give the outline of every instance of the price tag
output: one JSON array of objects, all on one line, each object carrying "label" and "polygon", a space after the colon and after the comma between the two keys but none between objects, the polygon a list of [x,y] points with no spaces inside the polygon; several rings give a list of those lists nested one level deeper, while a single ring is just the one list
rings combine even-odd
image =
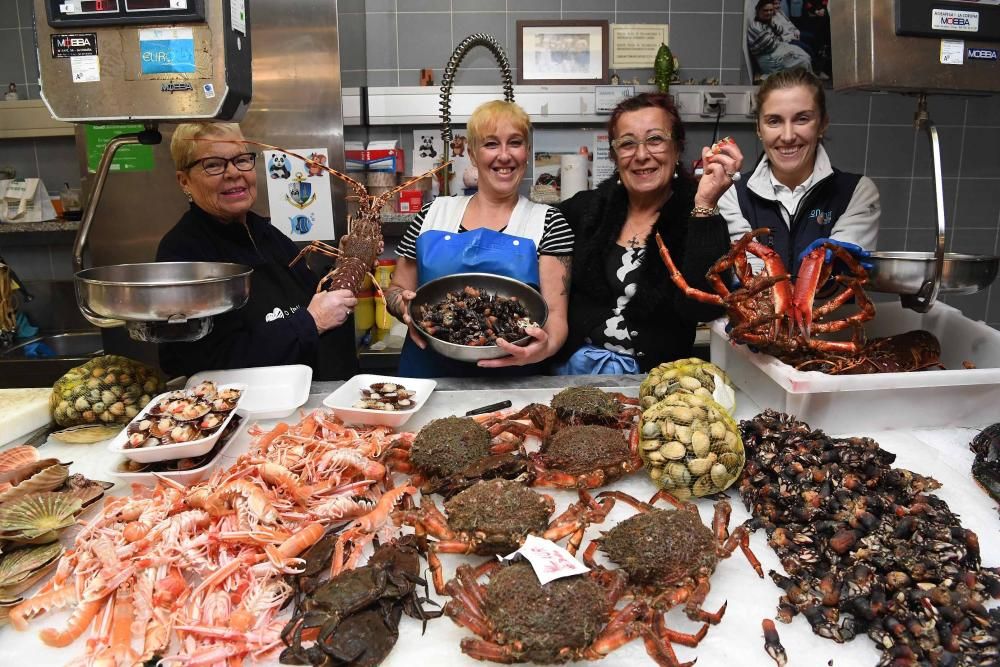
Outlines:
[{"label": "price tag", "polygon": [[522,557],[528,560],[542,585],[559,578],[567,577],[587,573],[589,569],[574,557],[565,549],[550,541],[529,534],[520,549],[502,558],[502,560],[512,561]]},{"label": "price tag", "polygon": [[964,65],[965,48],[963,40],[952,40],[942,39],[940,49],[940,63],[948,65]]}]

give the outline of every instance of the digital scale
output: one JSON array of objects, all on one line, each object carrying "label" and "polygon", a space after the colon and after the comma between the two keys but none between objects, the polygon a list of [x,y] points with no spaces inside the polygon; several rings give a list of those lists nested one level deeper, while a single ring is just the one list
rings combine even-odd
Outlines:
[{"label": "digital scale", "polygon": [[205,17],[204,0],[50,0],[46,5],[48,23],[54,27],[67,28],[83,26],[118,25],[145,23],[167,19],[173,22],[203,21]]}]

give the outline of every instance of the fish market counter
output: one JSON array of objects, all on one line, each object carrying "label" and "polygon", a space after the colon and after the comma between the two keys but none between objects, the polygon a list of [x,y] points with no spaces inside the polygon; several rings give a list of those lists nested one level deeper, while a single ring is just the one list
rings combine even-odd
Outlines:
[{"label": "fish market counter", "polygon": [[[911,429],[859,432],[851,428],[851,414],[844,414],[841,427],[830,435],[861,435],[874,438],[882,448],[897,455],[894,465],[936,478],[943,486],[936,492],[961,519],[963,525],[978,534],[984,566],[1000,566],[1000,536],[997,507],[973,481],[970,471],[973,457],[967,445],[981,427],[999,418],[997,414],[983,415],[981,422],[959,428]],[[774,618],[781,591],[769,578],[759,579],[739,549],[718,564],[704,608],[713,611],[729,601],[723,620],[709,630],[697,648],[673,645],[681,663],[698,658],[698,665],[733,665],[771,667],[775,662],[765,653],[761,619]],[[595,385],[636,397],[642,376],[576,376],[493,380],[477,379],[440,379],[428,401],[400,430],[415,431],[429,421],[509,399],[517,409],[531,402],[548,403],[554,393],[566,386]],[[423,636],[419,622],[404,616],[399,628],[398,642],[383,664],[391,666],[432,665],[483,665],[460,652],[460,640],[472,634],[445,617],[430,621]],[[801,613],[789,624],[775,623],[790,665],[877,665],[880,655],[871,639],[862,634],[844,645],[816,636]],[[25,633],[15,632],[10,626],[0,628],[0,665],[19,664],[28,659],[34,667],[63,664],[83,655],[86,643],[82,638],[66,649],[51,649],[38,640],[38,630],[66,623],[65,612],[33,620]],[[91,478],[118,481],[111,494],[128,494],[129,486],[110,476],[107,470],[114,458],[103,443],[92,445],[66,445],[51,440],[43,446],[43,456],[74,461],[71,472],[81,472]],[[601,664],[620,665],[653,664],[640,640],[635,640],[610,654]],[[657,489],[642,470],[609,486],[646,501]],[[783,571],[762,530],[751,535],[750,545],[765,570]],[[625,503],[618,502],[603,525],[592,525],[585,534],[584,545],[605,529],[635,514]],[[689,620],[679,607],[667,614],[667,627],[682,632],[695,633],[701,625]],[[322,407],[322,400],[342,383],[313,383],[305,408]],[[736,420],[753,418],[765,406],[757,406],[744,392],[737,391]],[[750,518],[734,487],[727,491],[733,508],[731,528]],[[483,562],[479,557],[442,555],[446,578],[450,578],[459,564]],[[576,499],[576,493],[540,489],[555,498],[557,514]],[[696,502],[703,521],[710,526],[713,508],[711,500],[701,499]],[[227,465],[250,444],[245,432],[222,465]],[[906,425],[906,413],[897,415],[900,426]],[[278,664],[276,654],[264,664]],[[260,422],[265,429],[278,420]],[[443,602],[431,588],[431,598]]]}]

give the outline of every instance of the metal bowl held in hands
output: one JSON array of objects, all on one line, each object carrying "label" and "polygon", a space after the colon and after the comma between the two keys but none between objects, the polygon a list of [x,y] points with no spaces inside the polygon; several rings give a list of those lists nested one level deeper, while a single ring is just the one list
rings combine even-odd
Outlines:
[{"label": "metal bowl held in hands", "polygon": [[[873,251],[867,261],[875,266],[869,273],[869,280],[866,288],[874,291],[908,295],[915,295],[921,292],[922,287],[929,282],[933,284],[936,262],[934,252],[901,252]],[[939,292],[945,294],[972,294],[989,286],[997,276],[1000,258],[994,256],[945,253],[942,275]]]},{"label": "metal bowl held in hands", "polygon": [[[251,268],[241,264],[208,262],[160,262],[154,263],[113,265],[87,269],[76,273],[75,281],[78,303],[86,318],[99,326],[119,326],[123,323],[132,326],[186,325],[180,329],[190,330],[190,322],[214,316],[244,306],[249,297]],[[193,327],[205,334],[209,327]],[[193,331],[184,338],[192,340]]]},{"label": "metal bowl held in hands", "polygon": [[[483,359],[492,359],[507,356],[506,352],[496,345],[473,346],[456,344],[434,337],[421,327],[419,315],[421,306],[438,304],[444,300],[449,292],[461,291],[468,286],[498,296],[516,298],[524,305],[530,319],[541,327],[546,323],[548,308],[540,293],[525,283],[503,276],[481,273],[466,273],[442,277],[424,284],[416,292],[416,297],[409,303],[409,313],[415,325],[433,350],[446,357],[460,361],[473,362]],[[525,346],[533,339],[529,335],[512,342],[517,345]]]}]

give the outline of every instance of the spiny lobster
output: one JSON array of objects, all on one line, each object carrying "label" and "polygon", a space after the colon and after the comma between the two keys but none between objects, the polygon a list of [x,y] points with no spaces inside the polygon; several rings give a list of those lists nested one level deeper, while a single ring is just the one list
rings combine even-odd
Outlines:
[{"label": "spiny lobster", "polygon": [[347,198],[357,200],[359,207],[357,213],[348,218],[348,233],[341,237],[336,247],[320,241],[313,241],[306,245],[292,261],[291,266],[311,253],[318,253],[335,259],[334,267],[318,282],[317,292],[346,289],[357,295],[367,275],[372,275],[384,243],[382,232],[381,210],[393,195],[426,178],[448,167],[452,162],[446,162],[427,172],[411,179],[389,191],[375,196],[370,195],[363,184],[344,174],[322,163],[295,152],[269,144],[244,139],[231,142],[253,145],[280,152],[304,161],[310,167],[325,171],[348,184],[354,195]]}]

